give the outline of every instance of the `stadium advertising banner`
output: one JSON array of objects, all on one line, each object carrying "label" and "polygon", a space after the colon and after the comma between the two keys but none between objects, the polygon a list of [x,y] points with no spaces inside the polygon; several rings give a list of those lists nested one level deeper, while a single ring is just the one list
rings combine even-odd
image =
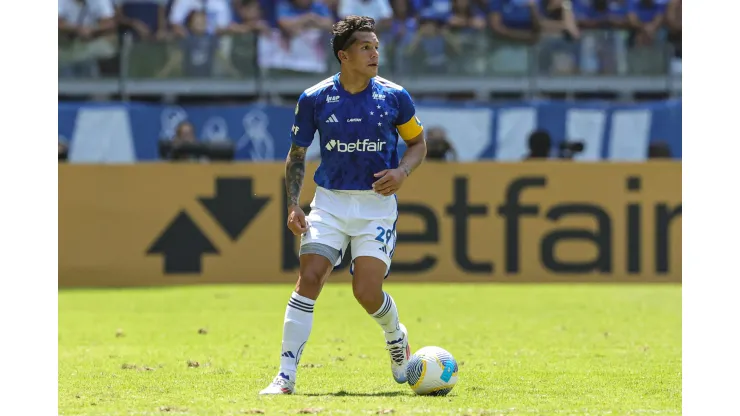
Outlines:
[{"label": "stadium advertising banner", "polygon": [[[654,162],[635,164],[557,162],[444,164],[427,162],[410,177],[399,194],[398,243],[389,280],[420,282],[681,282],[682,210],[680,162]],[[298,239],[286,229],[286,202],[283,180],[284,165],[280,163],[259,164],[59,165],[59,287],[111,287],[180,284],[295,282],[298,264]],[[307,171],[302,201],[307,212],[314,188],[312,164]],[[336,270],[330,281],[350,281],[347,261]]]},{"label": "stadium advertising banner", "polygon": [[[433,128],[441,129],[458,154],[460,161],[494,160],[503,161],[519,161],[527,155],[528,136],[536,129],[544,129],[551,134],[554,146],[566,140],[583,142],[586,148],[574,158],[586,161],[606,160],[624,162],[641,162],[647,160],[649,143],[667,142],[675,159],[682,157],[682,102],[678,100],[626,104],[605,102],[564,102],[543,100],[489,104],[467,104],[417,102],[417,115],[428,131]],[[173,106],[139,103],[63,103],[58,104],[58,138],[70,144],[70,163],[124,163],[159,160],[158,140],[172,138],[179,123],[186,121],[192,123],[198,140],[206,142],[232,142],[237,160],[282,162],[290,147],[290,127],[294,122],[295,103],[284,106],[254,104],[221,106]],[[316,139],[308,151],[310,156],[317,157],[319,147]],[[398,152],[406,151],[402,141]]]}]

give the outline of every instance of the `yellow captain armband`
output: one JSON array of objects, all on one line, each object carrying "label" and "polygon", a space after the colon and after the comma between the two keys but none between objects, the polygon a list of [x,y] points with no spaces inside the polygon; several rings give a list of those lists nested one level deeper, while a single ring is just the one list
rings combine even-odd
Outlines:
[{"label": "yellow captain armband", "polygon": [[405,142],[412,139],[419,135],[423,131],[423,127],[417,116],[413,116],[409,121],[401,125],[396,126],[400,136]]}]

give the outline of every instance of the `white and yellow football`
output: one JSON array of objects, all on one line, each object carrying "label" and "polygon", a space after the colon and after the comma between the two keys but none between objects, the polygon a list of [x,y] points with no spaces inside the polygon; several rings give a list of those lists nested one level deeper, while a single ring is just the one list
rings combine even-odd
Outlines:
[{"label": "white and yellow football", "polygon": [[458,378],[458,365],[454,357],[449,352],[442,348],[434,346],[426,346],[414,353],[408,362],[407,373],[408,384],[415,393],[419,395],[442,396],[447,395],[453,388],[457,382]]}]

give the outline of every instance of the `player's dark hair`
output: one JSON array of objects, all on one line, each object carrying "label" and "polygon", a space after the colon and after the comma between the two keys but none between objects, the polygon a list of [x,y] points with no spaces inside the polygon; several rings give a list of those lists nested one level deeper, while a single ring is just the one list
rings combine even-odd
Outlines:
[{"label": "player's dark hair", "polygon": [[333,37],[332,44],[334,54],[337,60],[341,63],[341,61],[338,56],[338,52],[341,50],[345,50],[351,46],[354,42],[353,36],[355,32],[375,32],[375,21],[373,18],[362,16],[351,15],[337,22],[333,25],[332,32]]}]

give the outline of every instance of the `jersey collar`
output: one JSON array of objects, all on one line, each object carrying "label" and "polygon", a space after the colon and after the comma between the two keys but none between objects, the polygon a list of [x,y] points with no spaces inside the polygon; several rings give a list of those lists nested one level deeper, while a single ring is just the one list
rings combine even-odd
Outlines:
[{"label": "jersey collar", "polygon": [[344,89],[339,80],[339,75],[340,77],[341,72],[334,75],[333,80],[335,87],[341,96],[350,97],[360,97],[369,94],[373,91],[375,83],[375,77],[371,78],[369,83],[365,90],[355,94],[351,94]]}]

